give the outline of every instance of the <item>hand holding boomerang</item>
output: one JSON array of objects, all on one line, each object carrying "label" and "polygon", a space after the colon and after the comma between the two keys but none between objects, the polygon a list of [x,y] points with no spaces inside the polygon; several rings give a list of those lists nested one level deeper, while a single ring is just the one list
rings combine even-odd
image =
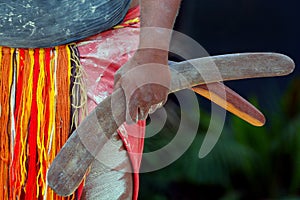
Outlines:
[{"label": "hand holding boomerang", "polygon": [[[271,53],[247,53],[243,54],[233,54],[201,58],[186,61],[175,64],[171,66],[171,86],[170,93],[191,87],[196,92],[208,98],[232,112],[252,124],[258,126],[264,125],[265,120],[264,116],[249,103],[230,89],[225,87],[227,98],[223,99],[218,96],[218,91],[222,85],[219,81],[233,80],[249,78],[281,76],[286,75],[292,72],[294,68],[294,62],[288,57],[281,54]],[[82,180],[90,164],[94,161],[97,154],[100,151],[104,144],[125,120],[125,98],[122,90],[118,90],[108,97],[95,108],[95,110],[88,115],[70,137],[53,162],[48,172],[48,182],[50,187],[58,194],[64,196],[71,194],[78,186]],[[213,84],[210,91],[207,89],[206,84]],[[111,105],[113,99],[117,99],[117,103]],[[212,62],[217,68],[217,70],[211,67]],[[204,80],[201,75],[206,75]]]}]

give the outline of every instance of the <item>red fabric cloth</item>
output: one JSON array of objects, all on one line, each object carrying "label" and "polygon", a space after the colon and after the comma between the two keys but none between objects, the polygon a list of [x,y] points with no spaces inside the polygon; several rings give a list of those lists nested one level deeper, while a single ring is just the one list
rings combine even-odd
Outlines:
[{"label": "red fabric cloth", "polygon": [[[113,92],[114,80],[114,73],[131,58],[138,45],[139,35],[139,23],[133,23],[135,24],[126,25],[126,27],[118,29],[112,29],[101,33],[78,43],[78,48],[79,50],[81,63],[86,73],[86,78],[88,101],[88,111],[90,112],[106,97]],[[134,125],[130,125],[124,124],[119,128],[118,133],[122,139],[124,145],[128,152],[131,161],[134,174],[134,190],[133,199],[137,199],[139,184],[139,170],[143,152],[145,128],[145,121],[141,121]],[[140,12],[139,6],[128,11],[128,12],[123,22],[138,17]]]}]

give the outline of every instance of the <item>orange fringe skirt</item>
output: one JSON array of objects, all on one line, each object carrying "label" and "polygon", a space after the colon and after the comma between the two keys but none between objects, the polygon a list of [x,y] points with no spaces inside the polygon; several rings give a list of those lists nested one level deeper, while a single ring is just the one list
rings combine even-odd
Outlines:
[{"label": "orange fringe skirt", "polygon": [[79,112],[79,108],[85,103],[85,97],[81,79],[82,72],[80,66],[78,52],[74,45],[66,45],[53,48],[41,49],[17,49],[5,47],[0,47],[0,86],[1,90],[0,97],[0,179],[0,199],[76,199],[76,193],[67,198],[56,196],[52,190],[47,186],[46,176],[47,170],[55,156],[66,141],[69,135],[78,124],[78,120],[83,112]]}]

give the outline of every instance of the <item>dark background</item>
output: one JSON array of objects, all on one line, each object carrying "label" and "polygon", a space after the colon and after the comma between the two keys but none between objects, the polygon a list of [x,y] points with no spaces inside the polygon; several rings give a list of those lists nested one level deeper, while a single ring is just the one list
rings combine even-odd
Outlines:
[{"label": "dark background", "polygon": [[207,51],[211,55],[248,52],[274,52],[286,54],[292,58],[296,64],[296,69],[295,73],[288,77],[253,80],[238,81],[238,83],[231,82],[227,84],[239,91],[243,96],[248,96],[254,94],[259,95],[261,100],[265,100],[262,95],[268,94],[268,90],[277,88],[282,92],[290,81],[300,73],[300,68],[297,68],[297,64],[300,60],[300,27],[299,23],[300,17],[300,1],[294,0],[281,1],[279,0],[230,0],[226,1],[210,0],[183,0],[180,12],[175,26],[175,30],[182,32],[199,42]]},{"label": "dark background", "polygon": [[[229,0],[225,1],[209,0],[183,0],[182,5],[175,26],[176,30],[188,35],[204,47],[210,55],[249,52],[274,52],[286,54],[295,61],[296,67],[295,71],[290,75],[283,77],[252,79],[226,82],[225,84],[252,102],[265,114],[267,121],[264,127],[253,127],[229,114],[221,138],[213,151],[205,158],[200,160],[197,156],[203,135],[207,126],[205,116],[210,114],[205,107],[206,101],[199,97],[199,104],[204,122],[200,122],[198,137],[188,151],[177,161],[164,169],[154,172],[141,174],[140,199],[155,199],[159,200],[166,199],[300,199],[300,68],[298,64],[300,60],[300,1],[294,0],[281,1],[277,0]],[[174,131],[172,125],[177,124],[171,120],[159,135],[145,140],[145,151],[150,151],[157,146],[161,146],[161,141],[169,141]],[[179,109],[170,102],[165,106],[171,110]]]}]

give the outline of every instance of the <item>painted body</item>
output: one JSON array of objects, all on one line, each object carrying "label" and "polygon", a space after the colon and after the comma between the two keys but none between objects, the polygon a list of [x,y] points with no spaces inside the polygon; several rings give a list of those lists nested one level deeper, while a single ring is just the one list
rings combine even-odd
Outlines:
[{"label": "painted body", "polygon": [[43,1],[31,0],[33,1],[22,0],[17,1],[5,1],[0,2],[0,46],[5,46],[23,48],[50,47],[66,44],[88,37],[108,29],[116,25],[122,21],[130,5],[130,0],[102,0],[90,1],[86,0],[78,1],[63,0]]}]

